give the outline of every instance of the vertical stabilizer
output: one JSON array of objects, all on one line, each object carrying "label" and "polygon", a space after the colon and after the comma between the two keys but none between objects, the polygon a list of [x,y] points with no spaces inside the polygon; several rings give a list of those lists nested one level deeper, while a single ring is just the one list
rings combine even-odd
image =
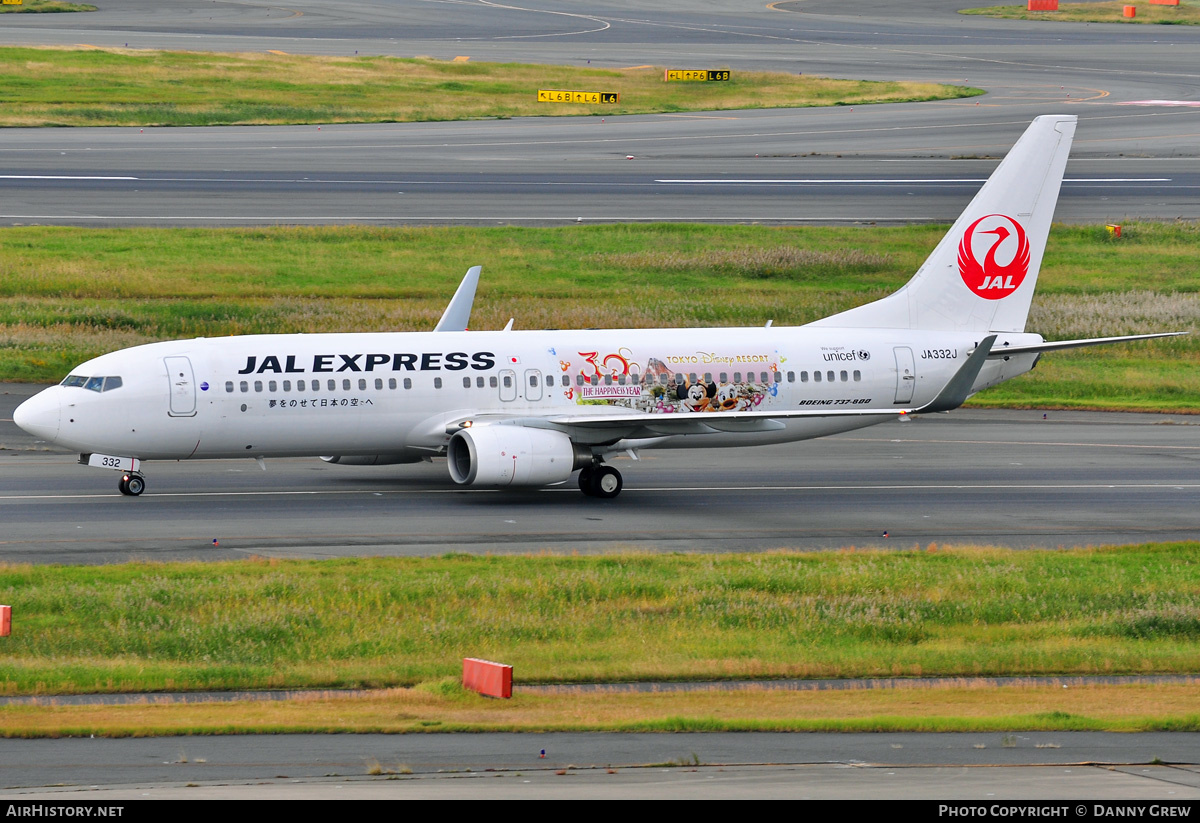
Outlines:
[{"label": "vertical stabilizer", "polygon": [[1077,120],[1073,115],[1044,115],[1034,120],[911,280],[897,292],[881,300],[817,321],[814,326],[896,328],[963,331],[1023,331],[1029,310]]}]

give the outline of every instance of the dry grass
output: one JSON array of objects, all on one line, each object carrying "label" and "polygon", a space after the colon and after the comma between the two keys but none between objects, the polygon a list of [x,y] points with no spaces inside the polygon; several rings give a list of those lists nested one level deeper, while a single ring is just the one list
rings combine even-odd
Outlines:
[{"label": "dry grass", "polygon": [[67,2],[60,0],[25,0],[19,5],[0,5],[0,14],[11,13],[51,13],[96,11],[97,7],[93,5]]},{"label": "dry grass", "polygon": [[1200,293],[1161,293],[1149,291],[1132,291],[1123,293],[1073,295],[1069,294],[1037,295],[1031,310],[1028,326],[1049,339],[1065,339],[1173,331],[1200,333]]},{"label": "dry grass", "polygon": [[[759,687],[679,692],[522,693],[518,685],[513,700],[483,699],[444,682],[433,688],[391,689],[354,697],[325,693],[284,701],[179,704],[150,698],[139,704],[112,706],[62,706],[48,698],[39,705],[0,707],[4,737],[33,737],[94,734],[112,736],[299,732],[303,731],[412,733],[457,731],[656,730],[870,731],[901,730],[929,731],[1082,729],[1120,731],[1200,729],[1200,684],[1051,686],[1018,685],[998,687],[965,679],[953,684],[875,689],[797,691]],[[405,766],[367,762],[369,773],[404,773]]]},{"label": "dry grass", "polygon": [[[583,67],[436,61],[430,58],[405,59],[379,56],[317,57],[269,53],[201,53],[119,49],[78,50],[51,48],[0,48],[0,126],[112,126],[388,122],[452,120],[486,117],[645,113],[707,110],[842,105],[952,98],[979,94],[980,90],[927,83],[854,81],[784,73],[736,72],[731,83],[663,83],[661,68],[606,70]],[[618,92],[620,103],[605,105],[561,105],[536,102],[538,88]]]},{"label": "dry grass", "polygon": [[[1130,3],[1125,0],[1112,0],[1108,2],[1060,2],[1058,11],[1053,12],[1037,11],[1027,11],[1023,4],[1018,6],[997,6],[960,10],[961,14],[973,14],[1010,19],[1039,20],[1073,22],[1144,23],[1155,24],[1180,24],[1193,25],[1200,24],[1200,6],[1184,0],[1177,6],[1152,5],[1147,2]],[[1137,15],[1133,18],[1124,17],[1123,8],[1127,5],[1135,5]]]}]

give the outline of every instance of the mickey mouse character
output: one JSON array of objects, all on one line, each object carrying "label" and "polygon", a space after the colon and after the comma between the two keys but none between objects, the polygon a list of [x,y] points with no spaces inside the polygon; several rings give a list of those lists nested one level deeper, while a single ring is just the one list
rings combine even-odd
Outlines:
[{"label": "mickey mouse character", "polygon": [[716,384],[699,382],[676,385],[676,394],[682,405],[681,411],[703,412],[708,410],[712,399],[716,393]]}]

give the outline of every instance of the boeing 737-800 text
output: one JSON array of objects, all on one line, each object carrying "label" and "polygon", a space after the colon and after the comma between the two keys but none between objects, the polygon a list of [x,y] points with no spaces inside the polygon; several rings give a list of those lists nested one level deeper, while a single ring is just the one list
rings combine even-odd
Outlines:
[{"label": "boeing 737-800 text", "polygon": [[1042,116],[1034,121],[912,279],[894,295],[802,327],[519,331],[467,331],[479,269],[469,271],[434,332],[244,336],[156,343],[103,355],[77,367],[60,383],[24,402],[13,415],[18,426],[49,442],[81,453],[81,463],[121,471],[120,491],[136,496],[144,490],[143,460],[317,456],[341,464],[396,464],[447,457],[450,477],[459,485],[536,486],[563,483],[579,470],[579,486],[587,496],[616,497],[623,478],[605,459],[650,448],[704,448],[764,445],[824,436],[914,414],[954,409],[976,392],[1029,371],[1044,351],[1166,335],[1147,335],[1051,342],[1024,330],[1077,119],[1073,116]]}]

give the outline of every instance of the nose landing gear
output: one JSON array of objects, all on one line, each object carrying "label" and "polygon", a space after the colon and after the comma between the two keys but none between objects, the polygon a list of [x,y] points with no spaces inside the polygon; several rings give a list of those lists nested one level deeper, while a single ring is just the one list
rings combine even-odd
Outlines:
[{"label": "nose landing gear", "polygon": [[145,488],[145,480],[140,474],[130,473],[124,473],[119,482],[118,488],[123,495],[132,496],[138,496],[142,494]]}]

